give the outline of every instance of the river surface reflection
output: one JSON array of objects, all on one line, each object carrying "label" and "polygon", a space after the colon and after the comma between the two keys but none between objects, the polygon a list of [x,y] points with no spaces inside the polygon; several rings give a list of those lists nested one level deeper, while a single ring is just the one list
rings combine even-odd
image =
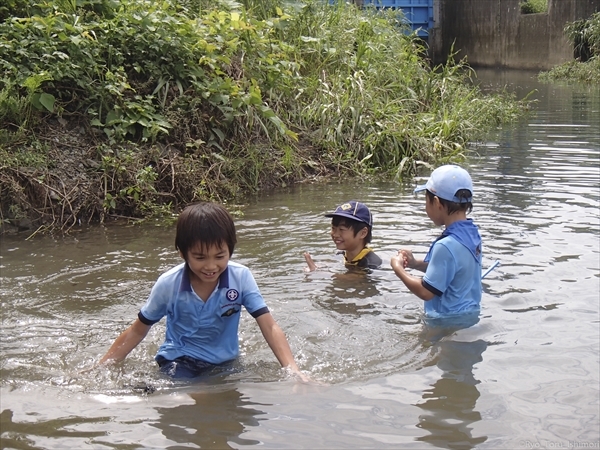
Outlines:
[{"label": "river surface reflection", "polygon": [[[99,358],[118,334],[133,321],[158,275],[180,261],[174,249],[174,227],[120,224],[76,230],[66,237],[3,236],[1,246],[1,365],[0,418],[1,448],[27,449],[66,448],[239,448],[243,447],[332,449],[337,448],[599,448],[600,234],[600,92],[598,88],[538,84],[530,73],[477,71],[484,86],[494,89],[505,84],[521,96],[537,88],[535,110],[525,121],[491,132],[483,143],[474,144],[466,165],[472,173],[476,192],[473,216],[484,238],[484,267],[499,259],[502,264],[485,279],[481,315],[476,325],[443,327],[422,323],[422,302],[407,292],[389,267],[389,259],[402,246],[422,255],[439,232],[426,217],[423,198],[411,194],[416,181],[365,183],[358,181],[306,184],[262,195],[246,204],[228,206],[236,215],[239,244],[233,259],[250,266],[277,321],[286,332],[300,367],[323,385],[297,383],[281,370],[250,315],[243,316],[240,334],[242,355],[234,373],[217,374],[193,384],[163,378],[152,359],[163,338],[164,322],[154,326],[146,340],[118,367],[79,373]],[[329,237],[329,220],[322,215],[348,199],[360,199],[370,206],[374,216],[373,246],[384,261],[384,269],[363,275],[346,273]],[[303,251],[310,251],[322,270],[309,274],[304,273]]]}]

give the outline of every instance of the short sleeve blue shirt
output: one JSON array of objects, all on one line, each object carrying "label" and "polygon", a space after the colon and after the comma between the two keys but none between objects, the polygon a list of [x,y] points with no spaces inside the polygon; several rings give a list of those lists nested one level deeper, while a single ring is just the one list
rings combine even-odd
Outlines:
[{"label": "short sleeve blue shirt", "polygon": [[477,261],[468,249],[452,236],[447,236],[433,243],[431,255],[423,281],[424,285],[430,289],[436,295],[430,300],[425,302],[424,306],[426,317],[439,317],[479,311],[482,294],[481,273],[481,256]]},{"label": "short sleeve blue shirt", "polygon": [[182,263],[161,275],[153,287],[145,305],[141,309],[138,317],[144,323],[150,325],[159,321],[166,315],[166,337],[156,356],[161,356],[171,361],[182,356],[189,356],[213,364],[219,364],[237,358],[239,353],[238,330],[242,305],[255,318],[268,311],[267,306],[249,269],[241,264],[229,261],[228,266],[219,279],[217,286],[206,302],[202,301],[192,289],[186,263]]}]

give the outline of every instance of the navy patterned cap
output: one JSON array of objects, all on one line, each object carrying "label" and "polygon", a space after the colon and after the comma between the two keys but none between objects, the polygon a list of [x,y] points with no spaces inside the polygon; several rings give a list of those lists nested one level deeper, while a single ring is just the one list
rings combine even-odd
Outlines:
[{"label": "navy patterned cap", "polygon": [[368,207],[363,203],[353,200],[352,200],[338,206],[333,213],[325,214],[325,217],[331,217],[338,216],[360,221],[366,224],[370,227],[372,227],[373,223],[372,215]]}]

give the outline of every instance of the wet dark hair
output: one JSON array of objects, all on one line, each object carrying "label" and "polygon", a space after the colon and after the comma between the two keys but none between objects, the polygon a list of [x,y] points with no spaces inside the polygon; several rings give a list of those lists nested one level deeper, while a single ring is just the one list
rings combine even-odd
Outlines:
[{"label": "wet dark hair", "polygon": [[[465,211],[468,215],[472,210],[473,206],[471,201],[467,201],[462,203],[452,202],[438,197],[441,204],[446,208],[449,215],[459,211]],[[460,199],[468,199],[472,197],[471,191],[467,189],[460,189],[454,195]],[[432,202],[436,195],[428,190],[426,190],[427,201]]]},{"label": "wet dark hair", "polygon": [[229,250],[229,255],[232,255],[237,242],[235,226],[232,217],[224,207],[216,203],[204,202],[190,204],[181,212],[177,221],[175,244],[176,249],[180,251],[186,260],[189,251],[199,244],[204,251],[213,246],[219,246],[225,243]]},{"label": "wet dark hair", "polygon": [[369,226],[364,222],[340,216],[332,216],[332,226],[336,226],[344,225],[353,230],[355,237],[364,227],[368,228],[368,232],[364,240],[365,245],[371,242],[372,238],[372,227]]}]

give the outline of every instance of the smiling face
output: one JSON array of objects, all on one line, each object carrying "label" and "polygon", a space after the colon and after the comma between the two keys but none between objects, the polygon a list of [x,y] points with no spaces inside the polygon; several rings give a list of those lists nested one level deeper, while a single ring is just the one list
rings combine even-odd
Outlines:
[{"label": "smiling face", "polygon": [[350,254],[358,253],[364,248],[365,244],[364,240],[368,233],[368,228],[366,225],[359,231],[355,235],[355,230],[343,221],[336,224],[332,223],[330,235],[338,250],[343,250]]},{"label": "smiling face", "polygon": [[230,257],[229,249],[226,243],[222,242],[220,244],[204,247],[199,243],[194,246],[188,251],[187,255],[180,254],[186,261],[190,271],[190,278],[193,284],[203,284],[215,286],[218,281],[219,276],[226,270]]}]

